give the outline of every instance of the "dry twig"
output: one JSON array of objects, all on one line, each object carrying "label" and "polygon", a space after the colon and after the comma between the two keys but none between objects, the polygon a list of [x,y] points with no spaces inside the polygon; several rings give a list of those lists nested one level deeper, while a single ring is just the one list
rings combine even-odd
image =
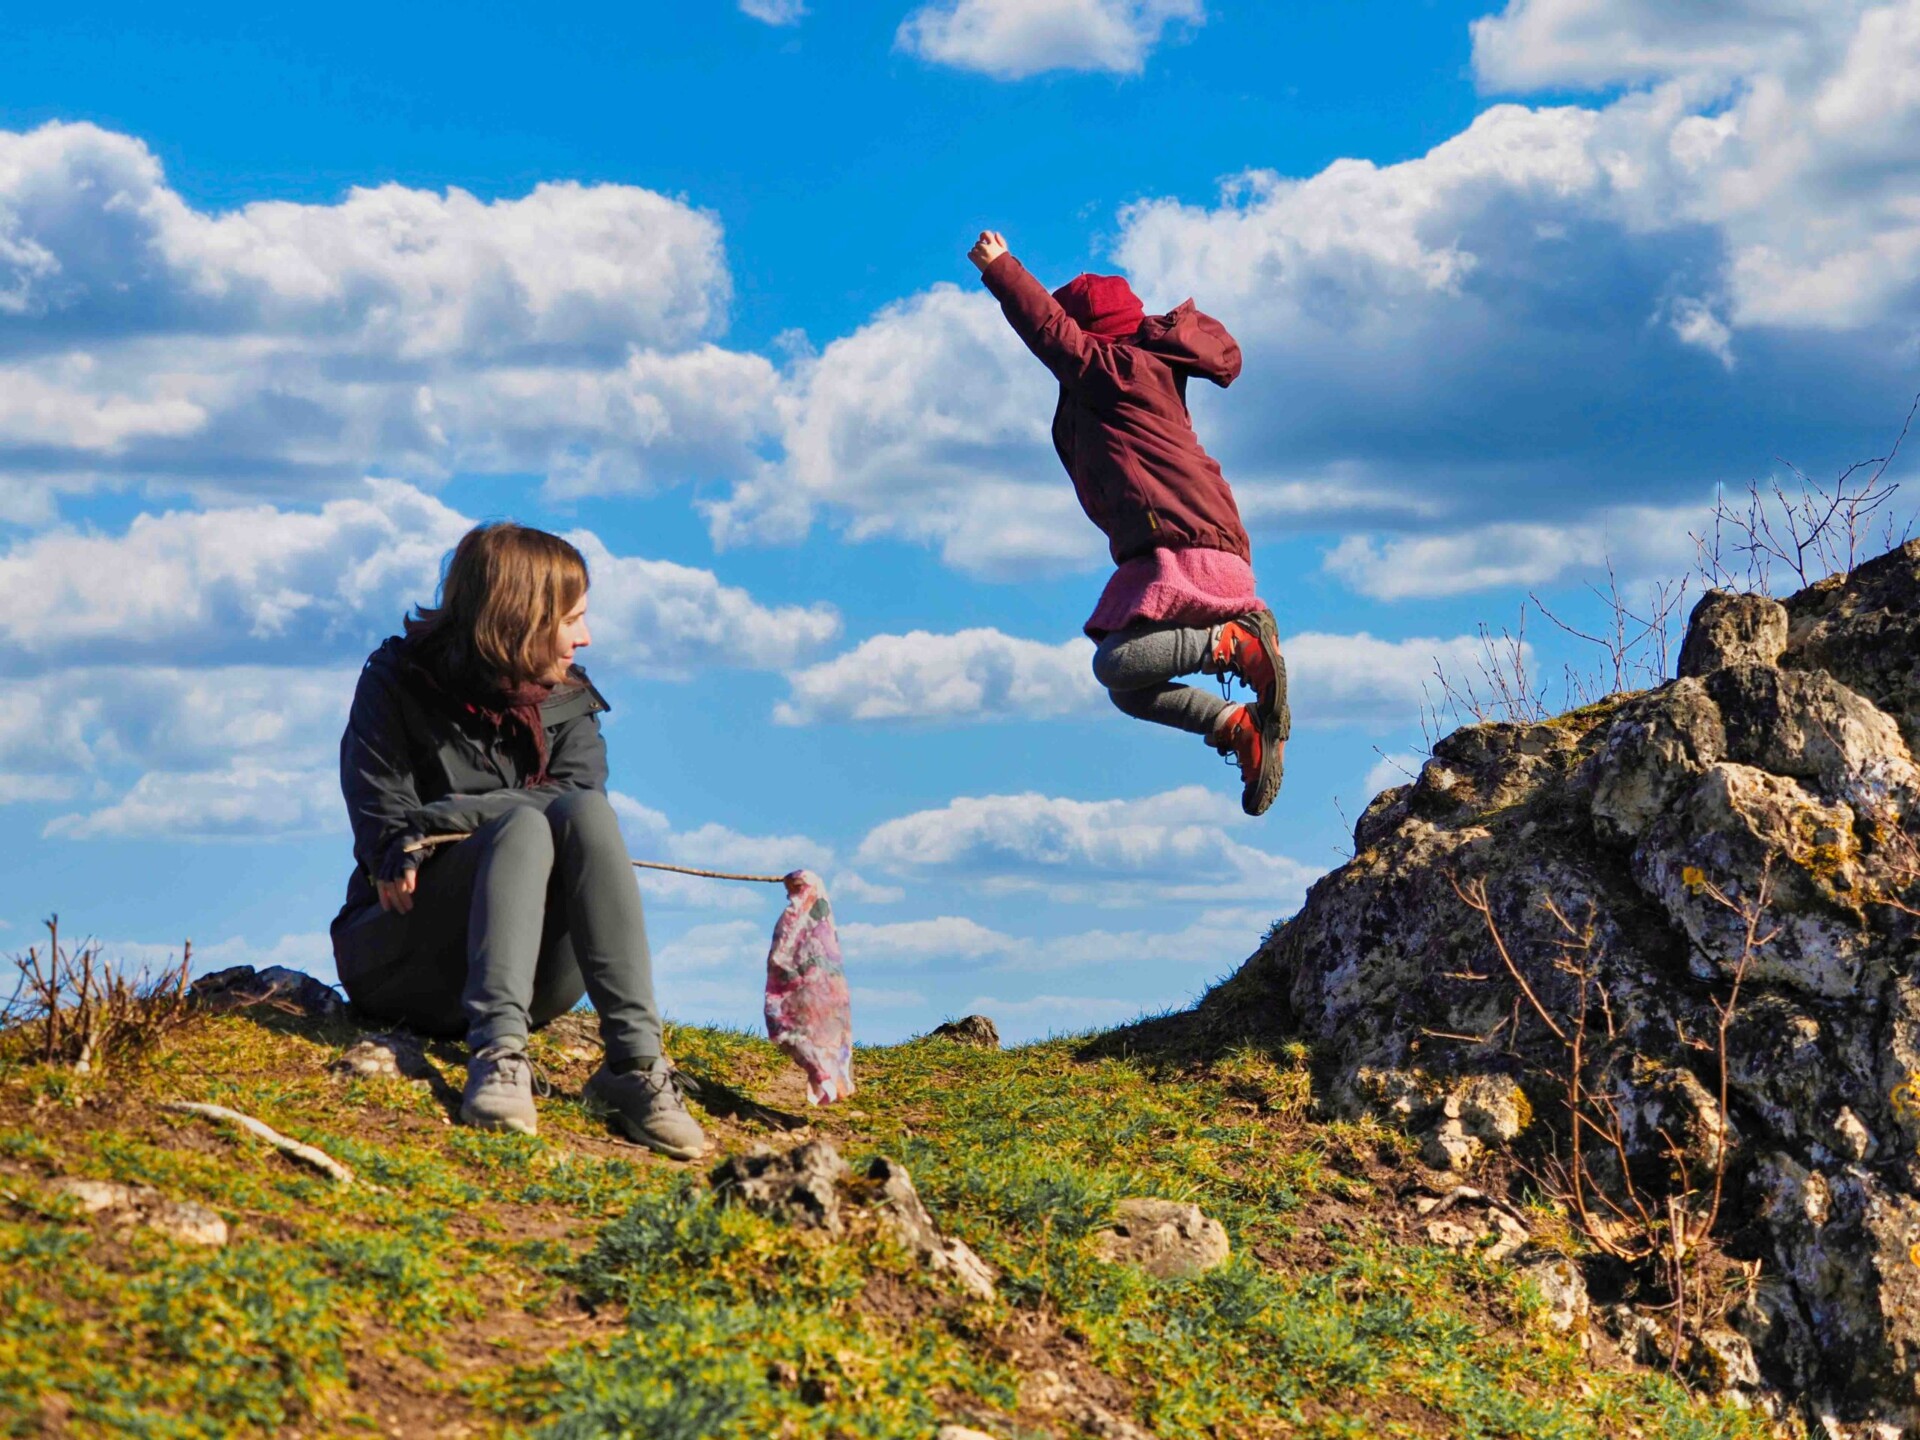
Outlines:
[{"label": "dry twig", "polygon": [[204,1117],[231,1124],[327,1175],[343,1186],[356,1184],[354,1173],[349,1168],[315,1147],[293,1140],[252,1117],[223,1106],[196,1102],[170,1101],[162,1103],[162,1108]]}]

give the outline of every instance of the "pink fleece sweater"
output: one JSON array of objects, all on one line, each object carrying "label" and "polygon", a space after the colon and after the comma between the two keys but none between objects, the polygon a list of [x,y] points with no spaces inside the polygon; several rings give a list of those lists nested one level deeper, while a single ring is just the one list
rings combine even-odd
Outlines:
[{"label": "pink fleece sweater", "polygon": [[1160,547],[1122,563],[1110,579],[1083,630],[1096,641],[1111,633],[1136,625],[1154,623],[1214,624],[1263,608],[1250,564],[1233,553],[1215,549]]}]

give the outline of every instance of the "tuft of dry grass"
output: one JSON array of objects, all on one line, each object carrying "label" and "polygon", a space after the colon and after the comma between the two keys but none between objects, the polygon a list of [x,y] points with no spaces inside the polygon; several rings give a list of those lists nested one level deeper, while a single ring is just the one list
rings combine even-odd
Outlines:
[{"label": "tuft of dry grass", "polygon": [[57,914],[47,919],[48,941],[13,957],[17,980],[12,994],[0,1010],[0,1036],[22,1042],[26,1057],[41,1065],[66,1067],[83,1075],[154,1048],[165,1036],[183,1026],[194,1013],[189,990],[191,942],[183,944],[180,961],[155,974],[105,958],[97,942],[89,940],[76,947],[63,944]]}]

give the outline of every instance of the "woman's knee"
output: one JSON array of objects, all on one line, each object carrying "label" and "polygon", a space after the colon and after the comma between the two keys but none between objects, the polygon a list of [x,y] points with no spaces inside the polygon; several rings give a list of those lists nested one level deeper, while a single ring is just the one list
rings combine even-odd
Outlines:
[{"label": "woman's knee", "polygon": [[624,844],[616,814],[606,794],[597,790],[583,789],[565,792],[551,801],[545,812],[550,832],[557,838],[571,838],[590,844]]},{"label": "woman's knee", "polygon": [[554,851],[551,827],[539,809],[530,806],[512,809],[489,823],[485,830],[488,849],[495,854],[505,853],[533,860],[543,860],[550,864]]}]

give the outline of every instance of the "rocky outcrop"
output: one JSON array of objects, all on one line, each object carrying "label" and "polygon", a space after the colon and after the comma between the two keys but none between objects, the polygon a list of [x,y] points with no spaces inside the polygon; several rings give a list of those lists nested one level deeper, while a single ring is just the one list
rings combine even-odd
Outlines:
[{"label": "rocky outcrop", "polygon": [[[1202,1006],[1202,1016],[1278,1026],[1312,1040],[1330,1106],[1397,1114],[1422,1139],[1429,1164],[1473,1171],[1494,1147],[1537,1161],[1564,1151],[1569,1037],[1583,1028],[1584,1083],[1620,1135],[1629,1178],[1662,1199],[1725,1170],[1716,1239],[1725,1254],[1759,1263],[1760,1281],[1729,1315],[1704,1319],[1687,1365],[1741,1372],[1746,1344],[1770,1380],[1848,1434],[1920,1426],[1920,928],[1920,768],[1920,541],[1783,602],[1712,592],[1696,607],[1674,682],[1541,723],[1472,725],[1441,740],[1414,782],[1377,796],[1356,824],[1354,858],[1316,884],[1301,911]],[[1720,1014],[1741,981],[1726,1032],[1723,1111]],[[1477,914],[1461,892],[1484,895],[1489,914]]]}]

